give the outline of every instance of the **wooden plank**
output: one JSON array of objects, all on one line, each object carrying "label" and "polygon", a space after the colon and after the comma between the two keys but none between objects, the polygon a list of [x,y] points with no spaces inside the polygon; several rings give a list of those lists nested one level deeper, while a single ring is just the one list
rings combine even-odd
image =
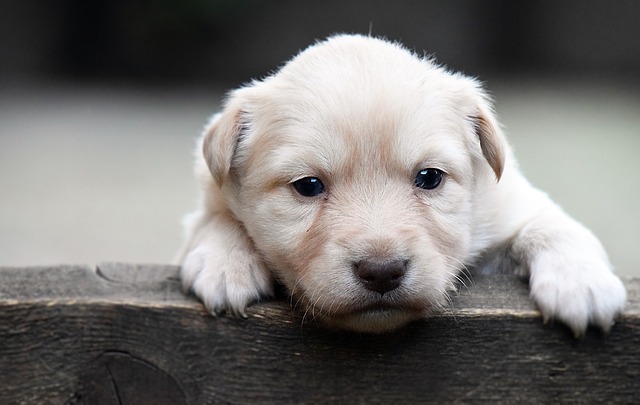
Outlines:
[{"label": "wooden plank", "polygon": [[0,269],[0,403],[138,404],[269,403],[378,403],[401,402],[475,403],[493,401],[511,403],[633,403],[640,394],[640,279],[628,279],[629,303],[624,315],[608,336],[591,330],[583,340],[574,340],[570,332],[560,325],[546,326],[529,300],[525,284],[514,276],[473,276],[473,282],[460,289],[449,310],[428,320],[417,322],[391,335],[362,335],[325,330],[306,319],[284,299],[251,306],[248,320],[209,316],[198,301],[181,293],[177,267],[110,264],[96,268],[78,266],[48,268]]}]

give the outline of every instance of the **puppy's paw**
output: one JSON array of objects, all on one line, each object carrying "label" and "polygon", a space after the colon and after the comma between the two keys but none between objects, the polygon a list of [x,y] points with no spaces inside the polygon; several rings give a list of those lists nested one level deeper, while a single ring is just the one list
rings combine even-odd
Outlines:
[{"label": "puppy's paw", "polygon": [[193,292],[204,304],[207,309],[214,315],[220,315],[227,311],[236,316],[247,318],[245,310],[248,305],[264,296],[273,296],[273,283],[270,274],[255,253],[251,250],[232,248],[228,250],[221,250],[216,247],[202,243],[187,254],[183,262],[181,272],[182,283],[185,290]]},{"label": "puppy's paw", "polygon": [[607,332],[614,323],[614,318],[622,312],[626,299],[626,291],[622,282],[610,269],[607,261],[585,250],[575,251],[571,255],[570,251],[543,252],[539,254],[530,266],[531,276],[530,281],[531,295],[541,311],[546,322],[551,319],[559,320],[571,328],[577,338],[584,334],[589,324],[595,325]]}]

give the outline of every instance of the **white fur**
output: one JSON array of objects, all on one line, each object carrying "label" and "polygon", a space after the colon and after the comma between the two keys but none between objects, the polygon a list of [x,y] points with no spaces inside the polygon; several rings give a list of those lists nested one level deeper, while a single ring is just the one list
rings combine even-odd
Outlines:
[{"label": "white fur", "polygon": [[[623,285],[613,272],[599,240],[524,179],[518,168],[484,91],[475,80],[449,72],[395,44],[369,37],[342,35],[306,49],[274,75],[232,92],[222,112],[214,117],[205,130],[195,168],[204,189],[203,207],[187,219],[187,240],[180,257],[183,284],[200,298],[214,314],[226,310],[244,317],[247,304],[271,293],[274,277],[280,280],[309,314],[338,327],[360,331],[377,332],[394,329],[444,306],[462,268],[492,259],[488,255],[503,254],[516,264],[515,270],[530,276],[531,294],[546,319],[559,319],[581,335],[591,323],[607,331],[623,308],[627,296]],[[384,263],[397,259],[405,262],[406,272],[399,287],[382,294],[367,289],[354,271],[356,263],[372,259]],[[434,190],[415,188],[415,174],[428,167],[445,171],[444,181]],[[325,186],[324,194],[307,198],[295,192],[292,183],[304,177],[319,177]]]}]

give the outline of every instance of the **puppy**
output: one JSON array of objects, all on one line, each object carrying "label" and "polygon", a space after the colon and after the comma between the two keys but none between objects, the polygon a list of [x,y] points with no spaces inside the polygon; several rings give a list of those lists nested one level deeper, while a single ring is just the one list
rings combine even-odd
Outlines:
[{"label": "puppy", "polygon": [[386,332],[447,306],[449,293],[455,290],[460,271],[472,265],[503,261],[530,278],[531,296],[546,319],[558,319],[580,336],[591,323],[607,331],[627,300],[623,284],[613,273],[605,251],[593,234],[565,213],[521,175],[488,98],[478,82],[461,74],[451,73],[427,59],[418,57],[397,44],[366,36],[338,35],[306,49],[273,75],[231,92],[222,112],[213,117],[204,132],[195,168],[204,193],[202,208],[186,219],[187,238],[180,257],[183,287],[194,292],[214,315],[227,311],[244,318],[247,304],[272,294],[274,279],[279,280],[308,314],[338,328],[364,332]]}]

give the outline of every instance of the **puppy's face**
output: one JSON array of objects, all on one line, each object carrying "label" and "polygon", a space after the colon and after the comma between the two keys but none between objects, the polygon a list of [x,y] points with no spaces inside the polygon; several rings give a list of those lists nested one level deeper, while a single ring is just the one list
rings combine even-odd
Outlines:
[{"label": "puppy's face", "polygon": [[481,185],[500,177],[502,166],[502,138],[482,94],[474,81],[453,75],[392,45],[369,38],[349,37],[313,47],[298,56],[274,76],[233,93],[222,115],[213,123],[203,146],[213,176],[222,188],[226,202],[272,270],[313,317],[319,317],[339,327],[361,331],[392,330],[445,304],[459,269],[469,257],[477,221],[474,206]]}]

